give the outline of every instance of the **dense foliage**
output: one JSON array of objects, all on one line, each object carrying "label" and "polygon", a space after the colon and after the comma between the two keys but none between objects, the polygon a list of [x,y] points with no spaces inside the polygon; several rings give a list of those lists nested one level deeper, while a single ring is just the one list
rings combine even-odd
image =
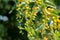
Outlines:
[{"label": "dense foliage", "polygon": [[60,0],[0,0],[0,40],[60,40]]}]

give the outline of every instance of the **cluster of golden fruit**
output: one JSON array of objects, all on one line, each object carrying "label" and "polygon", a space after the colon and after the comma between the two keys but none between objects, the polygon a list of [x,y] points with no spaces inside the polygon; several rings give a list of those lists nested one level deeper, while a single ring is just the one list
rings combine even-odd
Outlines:
[{"label": "cluster of golden fruit", "polygon": [[21,8],[22,4],[17,4],[16,8],[17,7],[16,11],[17,9],[17,11],[21,10],[20,6]]},{"label": "cluster of golden fruit", "polygon": [[[33,23],[32,23],[33,21],[32,20],[35,20],[36,17],[37,16],[37,11],[39,9],[39,6],[36,6],[34,5],[32,8],[30,8],[28,2],[31,2],[31,0],[30,1],[27,1],[27,3],[26,4],[24,4],[25,6],[24,6],[21,8],[22,4],[20,3],[19,4],[18,3],[16,7],[17,7],[17,11],[23,10],[24,9],[24,11],[22,12],[21,14],[25,14],[23,16],[25,16],[25,19],[26,19],[25,26],[28,26],[26,27],[29,34],[27,35],[30,36],[33,35],[35,30],[33,29],[33,27],[31,27],[32,25],[35,27],[35,25],[33,25]],[[41,16],[46,19],[43,19],[41,21],[43,21],[43,24],[44,24],[44,31],[47,31],[45,29],[49,29],[51,31],[51,29],[49,29],[48,22],[50,20],[50,17],[51,17],[51,11],[53,11],[53,9],[49,8],[48,9],[44,9],[44,15]],[[59,24],[58,24],[58,28],[60,28],[60,20],[57,20],[55,17],[55,16],[52,17],[52,20],[53,20],[53,25],[55,29],[57,28],[57,21]],[[37,5],[42,4],[42,0],[35,0],[35,2]],[[26,0],[18,0],[18,2],[26,2]],[[46,36],[43,37],[43,40],[48,40]],[[39,21],[36,21],[37,26],[39,24],[41,23]],[[17,17],[22,18],[20,15],[20,14],[17,14]],[[19,21],[22,21],[22,19],[19,19]],[[40,32],[42,33],[42,31],[41,30],[39,31]],[[32,10],[31,12],[30,10]],[[30,30],[29,32],[28,30]],[[25,12],[23,13],[23,12]],[[34,23],[35,24],[35,23]],[[46,27],[47,26],[47,27]],[[31,28],[30,27],[31,27]],[[33,34],[32,34],[33,33]],[[30,35],[29,35],[30,34]]]}]

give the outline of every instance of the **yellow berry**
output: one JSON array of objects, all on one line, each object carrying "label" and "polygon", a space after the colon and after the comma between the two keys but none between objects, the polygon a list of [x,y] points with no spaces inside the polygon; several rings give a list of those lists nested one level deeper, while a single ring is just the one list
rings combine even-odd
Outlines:
[{"label": "yellow berry", "polygon": [[42,39],[44,40],[48,40],[46,36]]},{"label": "yellow berry", "polygon": [[58,29],[60,29],[60,21],[58,24]]}]

